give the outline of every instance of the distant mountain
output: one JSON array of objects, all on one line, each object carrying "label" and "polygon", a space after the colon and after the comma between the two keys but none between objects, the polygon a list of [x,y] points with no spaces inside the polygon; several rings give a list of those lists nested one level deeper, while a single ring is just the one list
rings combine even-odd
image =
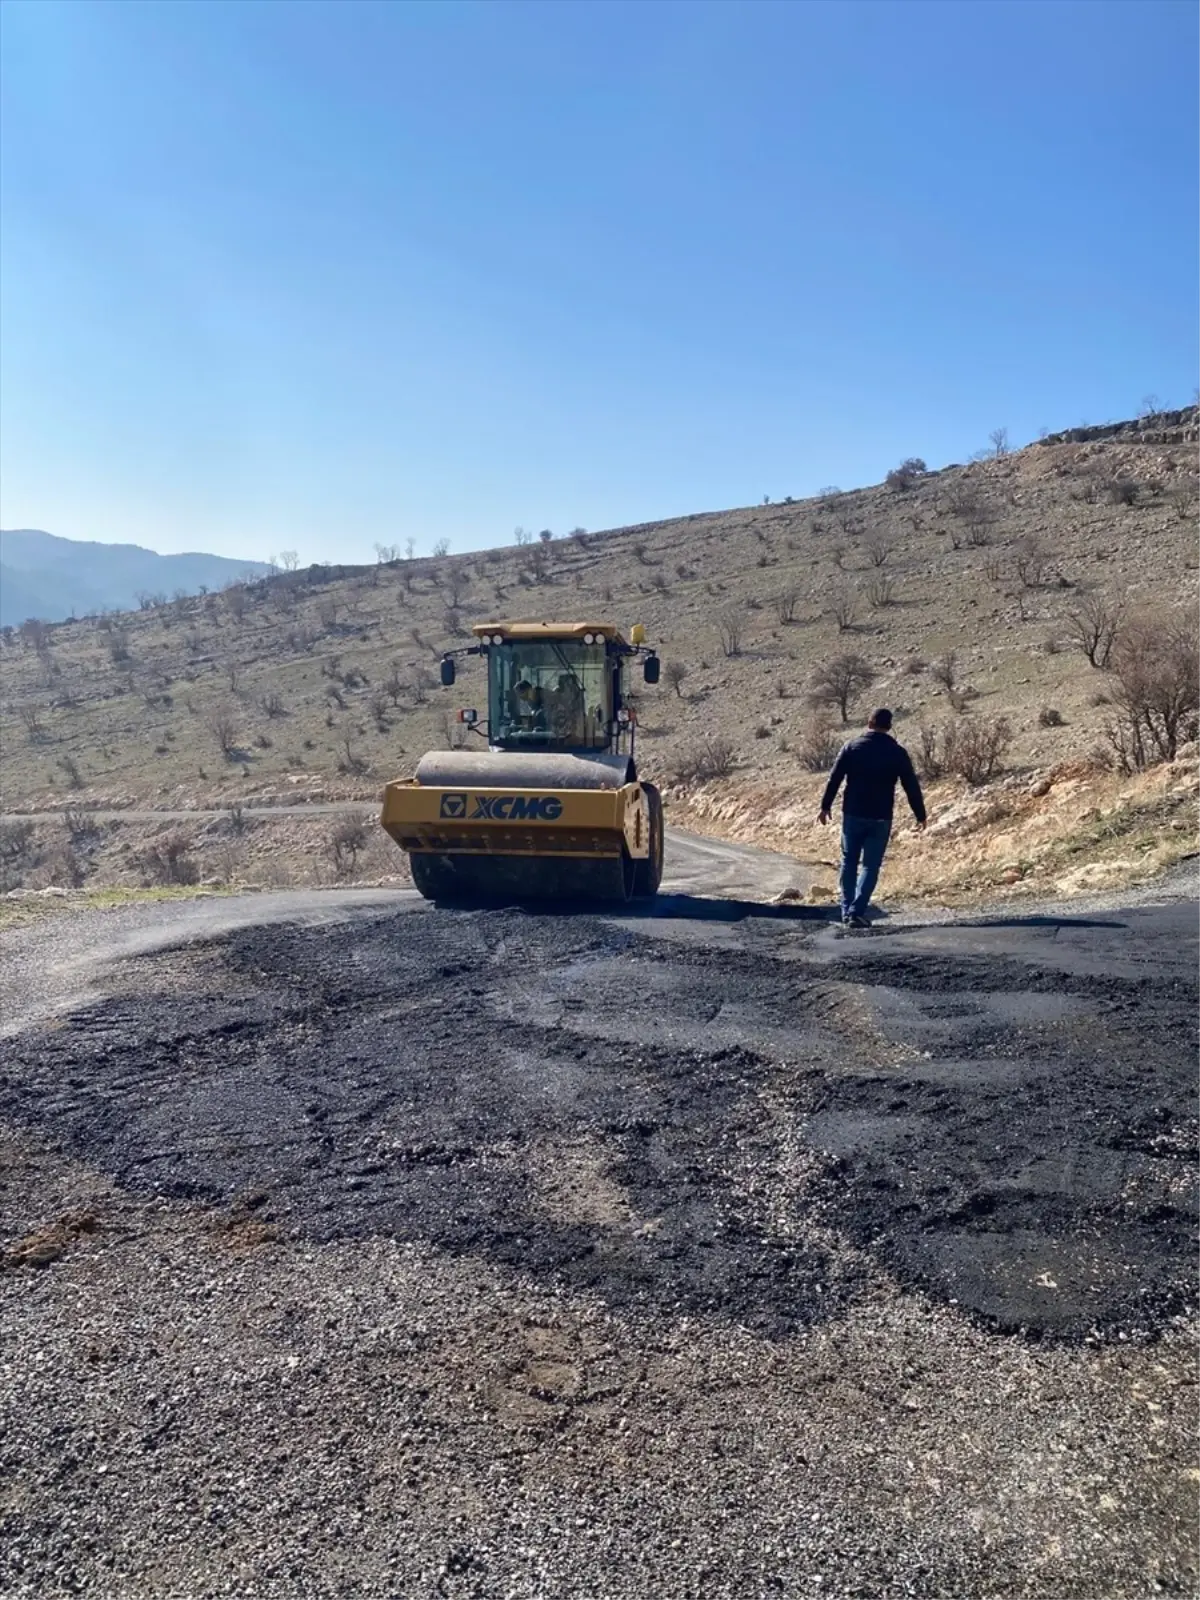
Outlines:
[{"label": "distant mountain", "polygon": [[108,610],[135,610],[140,592],[170,596],[179,591],[196,594],[203,586],[214,591],[232,582],[256,578],[269,570],[265,564],[198,553],[163,555],[132,544],[107,544],[66,539],[38,530],[0,530],[0,625],[18,625],[31,616],[51,622]]}]

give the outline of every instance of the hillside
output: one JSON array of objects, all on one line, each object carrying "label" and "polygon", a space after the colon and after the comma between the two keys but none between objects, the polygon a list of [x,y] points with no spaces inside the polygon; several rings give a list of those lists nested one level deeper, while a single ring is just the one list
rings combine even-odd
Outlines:
[{"label": "hillside", "polygon": [[[934,776],[947,738],[975,737],[1005,719],[1012,741],[999,755],[997,795],[1068,772],[1081,785],[1053,838],[1139,783],[1165,785],[1140,826],[1137,861],[1156,865],[1191,846],[1190,777],[1140,778],[1113,746],[1115,675],[1089,663],[1079,633],[1089,610],[1121,607],[1126,628],[1148,611],[1194,622],[1196,598],[1197,413],[1192,408],[1143,423],[1061,433],[1018,452],[803,502],[768,504],[461,556],[351,568],[316,567],[129,615],[7,632],[0,661],[3,810],[146,805],[162,809],[374,797],[385,780],[410,769],[422,751],[458,739],[453,707],[480,701],[483,684],[466,668],[453,695],[435,687],[437,658],[476,618],[593,616],[644,622],[666,663],[662,685],[639,693],[639,764],[667,787],[675,819],[747,834],[746,800],[775,843],[828,860],[834,842],[810,827],[821,770],[845,734],[838,711],[809,704],[816,668],[848,653],[864,659],[874,680],[850,697],[850,724],[877,702],[893,705],[899,734]],[[934,804],[954,838],[1001,838],[1008,810],[981,822],[980,789],[949,773],[934,785]],[[281,859],[320,856],[319,829],[280,825],[268,840],[237,840],[238,875],[284,871]],[[1036,879],[1020,835],[993,859],[984,850],[981,883]],[[373,870],[400,869],[398,856],[381,847]],[[87,870],[116,867],[97,845]],[[196,849],[221,830],[195,829]],[[1117,829],[1126,865],[1135,844]]]},{"label": "hillside", "polygon": [[139,606],[143,597],[175,598],[259,577],[268,570],[265,564],[196,553],[165,555],[131,544],[107,544],[61,538],[38,529],[0,530],[0,625],[15,626],[33,616],[48,622],[97,615],[104,611],[127,611]]}]

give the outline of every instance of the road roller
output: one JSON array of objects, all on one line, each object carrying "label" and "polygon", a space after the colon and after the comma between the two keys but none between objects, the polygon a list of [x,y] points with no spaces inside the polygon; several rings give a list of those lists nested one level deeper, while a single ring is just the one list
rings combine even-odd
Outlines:
[{"label": "road roller", "polygon": [[638,624],[625,636],[610,622],[485,622],[472,626],[473,644],[444,653],[439,667],[443,687],[454,686],[462,657],[482,656],[487,670],[487,717],[470,708],[457,713],[469,747],[430,752],[421,758],[412,777],[390,782],[385,791],[381,821],[389,836],[408,854],[414,885],[428,899],[442,901],[592,900],[626,902],[656,895],[663,870],[664,833],[661,797],[655,786],[639,779],[635,758],[636,712],[627,702],[626,681],[636,662],[646,685],[659,682],[660,659]]}]

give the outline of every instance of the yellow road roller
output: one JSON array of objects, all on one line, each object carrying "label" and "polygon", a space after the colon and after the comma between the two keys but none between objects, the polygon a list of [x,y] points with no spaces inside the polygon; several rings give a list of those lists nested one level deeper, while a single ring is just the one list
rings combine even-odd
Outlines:
[{"label": "yellow road roller", "polygon": [[636,713],[626,704],[625,679],[631,664],[640,659],[643,682],[657,684],[661,659],[644,643],[644,629],[634,626],[627,641],[611,623],[491,622],[473,626],[474,644],[442,655],[442,686],[455,685],[458,658],[481,655],[487,664],[487,719],[468,709],[457,713],[466,735],[484,740],[479,747],[430,752],[420,759],[413,777],[388,783],[380,822],[409,857],[414,884],[425,898],[444,901],[599,900],[623,902],[655,896],[662,876],[664,836],[661,798],[655,786],[639,780],[635,761]]}]

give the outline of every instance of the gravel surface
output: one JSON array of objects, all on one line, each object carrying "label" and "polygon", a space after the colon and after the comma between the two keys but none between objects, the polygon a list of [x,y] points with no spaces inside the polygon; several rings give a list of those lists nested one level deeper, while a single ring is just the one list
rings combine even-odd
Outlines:
[{"label": "gravel surface", "polygon": [[[2,939],[8,1031],[0,1084],[0,1590],[12,1597],[595,1596],[1105,1597],[1194,1594],[1197,1585],[1194,1324],[1196,904],[1179,898],[947,923],[898,916],[849,938],[814,910],[692,898],[700,876],[644,917],[436,911],[407,896],[295,896],[88,914],[13,930]],[[734,852],[725,879],[753,889],[754,863]]]}]

